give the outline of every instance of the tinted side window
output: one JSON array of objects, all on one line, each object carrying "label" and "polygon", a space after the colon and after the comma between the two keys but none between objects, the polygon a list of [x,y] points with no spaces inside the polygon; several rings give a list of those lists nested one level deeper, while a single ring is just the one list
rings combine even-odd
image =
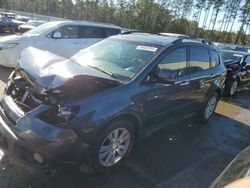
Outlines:
[{"label": "tinted side window", "polygon": [[104,29],[99,27],[95,27],[83,26],[79,26],[79,38],[104,38],[103,35]]},{"label": "tinted side window", "polygon": [[220,60],[219,55],[216,51],[212,50],[210,50],[211,63],[211,67],[214,67],[220,64]]},{"label": "tinted side window", "polygon": [[57,30],[54,32],[60,32],[61,34],[61,38],[77,38],[77,26],[75,25],[66,25],[68,26],[63,26],[61,27]]},{"label": "tinted side window", "polygon": [[187,51],[185,47],[181,47],[183,48],[179,48],[172,51],[163,58],[165,59],[161,60],[161,61],[158,66],[159,66],[160,69],[167,69],[174,70],[178,73],[177,74],[178,77],[183,76],[187,74]]},{"label": "tinted side window", "polygon": [[248,64],[246,65],[250,65],[250,55],[246,57],[248,58],[245,59],[245,62]]},{"label": "tinted side window", "polygon": [[210,65],[210,61],[209,52],[206,48],[198,47],[190,47],[190,72],[197,72],[209,69]]},{"label": "tinted side window", "polygon": [[2,20],[8,22],[6,21],[11,21],[11,19],[7,17],[2,17]]},{"label": "tinted side window", "polygon": [[119,34],[121,31],[118,29],[107,29],[109,28],[105,29],[105,37],[107,37]]}]

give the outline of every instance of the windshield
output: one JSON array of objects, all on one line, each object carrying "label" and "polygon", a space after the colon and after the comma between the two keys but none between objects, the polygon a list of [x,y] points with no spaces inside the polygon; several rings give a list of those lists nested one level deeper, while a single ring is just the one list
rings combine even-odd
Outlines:
[{"label": "windshield", "polygon": [[26,32],[25,34],[38,35],[48,32],[49,30],[59,24],[57,23],[59,22],[47,22],[49,23],[45,23],[33,29]]},{"label": "windshield", "polygon": [[243,57],[243,55],[239,53],[235,52],[220,52],[223,60],[225,64],[235,61],[240,61]]},{"label": "windshield", "polygon": [[149,62],[157,53],[159,50],[159,46],[155,46],[146,44],[141,44],[137,42],[133,42],[109,38],[98,43],[88,48],[81,50],[78,54],[74,55],[72,59],[83,66],[89,66],[98,70],[112,75],[124,81],[127,81],[131,79],[145,67]]}]

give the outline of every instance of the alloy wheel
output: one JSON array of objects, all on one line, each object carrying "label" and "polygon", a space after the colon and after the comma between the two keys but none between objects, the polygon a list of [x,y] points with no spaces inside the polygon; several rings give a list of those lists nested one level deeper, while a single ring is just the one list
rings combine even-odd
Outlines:
[{"label": "alloy wheel", "polygon": [[217,101],[217,100],[216,96],[212,96],[208,102],[205,109],[204,115],[205,119],[211,118],[210,117],[213,113],[216,107]]},{"label": "alloy wheel", "polygon": [[120,128],[113,130],[104,140],[100,148],[99,153],[99,160],[102,165],[106,167],[109,167],[114,165],[118,163],[124,156],[128,150],[130,145],[131,139],[130,134],[128,130],[124,128]]}]

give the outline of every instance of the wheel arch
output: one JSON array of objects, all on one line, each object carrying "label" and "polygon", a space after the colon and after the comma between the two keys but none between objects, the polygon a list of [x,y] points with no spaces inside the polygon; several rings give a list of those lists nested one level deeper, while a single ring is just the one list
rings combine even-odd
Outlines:
[{"label": "wheel arch", "polygon": [[[240,71],[236,71],[236,72],[232,74],[231,79],[236,79],[239,81],[241,80],[241,72]],[[230,81],[230,78],[228,78],[229,79]]]},{"label": "wheel arch", "polygon": [[222,94],[222,90],[219,88],[217,88],[214,92],[218,94],[218,98],[220,99]]},{"label": "wheel arch", "polygon": [[107,125],[119,120],[124,120],[129,121],[134,125],[135,129],[135,137],[137,140],[139,133],[139,131],[142,126],[142,121],[140,117],[135,113],[128,112],[124,112],[124,113],[117,114],[117,115],[111,118],[110,118],[104,122],[104,126],[106,127]]}]

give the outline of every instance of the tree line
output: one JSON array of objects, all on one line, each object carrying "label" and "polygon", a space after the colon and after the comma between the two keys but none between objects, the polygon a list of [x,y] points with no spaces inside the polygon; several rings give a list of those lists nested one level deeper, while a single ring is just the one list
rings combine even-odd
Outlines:
[{"label": "tree line", "polygon": [[45,15],[77,20],[88,20],[112,23],[125,28],[131,28],[153,33],[164,32],[171,32],[184,34],[216,41],[232,43],[246,43],[250,38],[249,34],[250,28],[250,0],[0,0],[0,7],[9,10],[13,10],[22,11]]}]

